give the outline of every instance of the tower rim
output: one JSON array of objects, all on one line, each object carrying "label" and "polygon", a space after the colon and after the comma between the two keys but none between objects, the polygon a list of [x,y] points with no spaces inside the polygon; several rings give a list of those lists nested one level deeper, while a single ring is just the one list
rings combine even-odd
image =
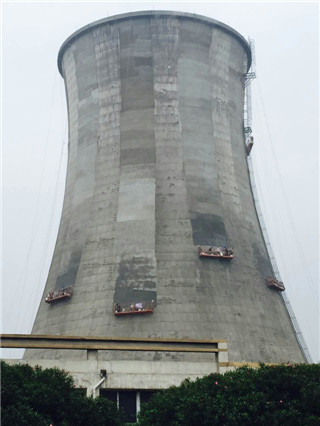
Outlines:
[{"label": "tower rim", "polygon": [[120,14],[100,19],[82,27],[73,33],[64,41],[59,50],[57,61],[58,68],[61,75],[63,78],[62,63],[62,59],[66,49],[67,49],[68,45],[75,41],[79,37],[92,30],[107,23],[111,23],[117,21],[129,20],[133,18],[171,16],[179,18],[185,18],[196,21],[209,24],[222,30],[235,37],[244,48],[247,54],[247,73],[250,68],[252,60],[251,50],[249,44],[242,35],[231,27],[217,20],[205,16],[187,12],[172,11],[164,10],[154,10],[150,11],[139,11]]}]

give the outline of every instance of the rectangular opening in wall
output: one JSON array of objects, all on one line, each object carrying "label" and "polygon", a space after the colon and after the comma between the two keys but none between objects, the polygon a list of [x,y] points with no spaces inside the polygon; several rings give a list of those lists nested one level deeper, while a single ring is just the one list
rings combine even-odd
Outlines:
[{"label": "rectangular opening in wall", "polygon": [[100,396],[102,396],[115,403],[116,405],[117,403],[117,391],[114,390],[100,389]]},{"label": "rectangular opening in wall", "polygon": [[123,409],[125,411],[126,415],[125,421],[128,422],[135,423],[136,421],[136,416],[137,412],[136,407],[136,392],[134,391],[120,391],[119,394],[119,407]]},{"label": "rectangular opening in wall", "polygon": [[142,391],[140,391],[140,402],[141,404],[149,402],[150,398],[156,393],[156,391],[152,391],[144,390]]},{"label": "rectangular opening in wall", "polygon": [[100,389],[100,396],[102,396],[113,402],[123,409],[126,415],[125,421],[129,423],[135,423],[137,414],[141,408],[141,404],[147,403],[150,399],[157,391],[153,390],[136,390],[132,391],[116,390]]}]

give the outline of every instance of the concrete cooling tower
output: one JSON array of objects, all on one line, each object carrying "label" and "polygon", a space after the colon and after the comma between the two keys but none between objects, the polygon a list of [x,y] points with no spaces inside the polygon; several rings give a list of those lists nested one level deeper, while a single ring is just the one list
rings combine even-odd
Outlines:
[{"label": "concrete cooling tower", "polygon": [[[304,357],[296,338],[280,292],[266,285],[266,277],[274,275],[258,220],[249,179],[244,129],[244,76],[250,67],[251,59],[250,47],[242,36],[230,27],[212,19],[187,13],[151,11],[114,16],[90,24],[71,35],[61,47],[58,58],[59,70],[65,82],[69,123],[69,153],[65,194],[61,222],[49,275],[32,333],[45,335],[90,336],[178,339],[221,339],[227,341],[229,362],[304,362]],[[152,389],[178,383],[180,378],[216,371],[215,354],[168,352],[100,351],[94,354],[83,351],[28,349],[26,359],[53,359],[80,363],[93,359],[107,370],[108,378],[102,387],[113,389]]]}]

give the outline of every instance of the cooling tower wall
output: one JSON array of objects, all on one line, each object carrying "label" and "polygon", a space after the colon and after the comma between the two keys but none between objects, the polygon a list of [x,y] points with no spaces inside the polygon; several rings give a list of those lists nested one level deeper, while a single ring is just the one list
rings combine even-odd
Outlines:
[{"label": "cooling tower wall", "polygon": [[[249,181],[243,127],[244,76],[250,65],[250,50],[244,39],[232,29],[216,21],[190,14],[167,12],[140,12],[106,19],[91,24],[71,36],[62,47],[59,54],[59,66],[66,85],[69,121],[69,156],[64,204],[58,237],[44,294],[51,290],[67,286],[73,286],[72,298],[47,305],[42,300],[32,333],[45,334],[220,339],[228,339],[230,361],[305,361],[293,332],[287,312],[279,293],[265,286],[265,277],[273,274],[257,218]],[[114,303],[152,302],[155,306],[153,314],[117,317],[113,313]],[[199,259],[197,246],[213,245],[234,247],[234,260]],[[48,351],[28,351],[38,357],[50,356]]]}]

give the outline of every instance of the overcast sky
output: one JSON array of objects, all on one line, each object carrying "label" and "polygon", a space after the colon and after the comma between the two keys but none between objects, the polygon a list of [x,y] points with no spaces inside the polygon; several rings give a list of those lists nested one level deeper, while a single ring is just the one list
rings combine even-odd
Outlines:
[{"label": "overcast sky", "polygon": [[[319,95],[319,2],[313,2],[169,2],[159,1],[149,2],[7,2],[2,3],[2,87],[3,221],[3,302],[2,331],[6,333],[30,333],[42,294],[51,260],[59,224],[63,199],[67,151],[67,115],[63,80],[58,72],[56,63],[58,51],[65,39],[75,31],[93,21],[121,13],[142,10],[172,10],[195,13],[216,19],[234,28],[246,38],[250,36],[255,42],[257,79],[252,83],[253,129],[255,144],[251,154],[261,203],[270,238],[286,291],[314,361],[319,361]],[[21,356],[21,351],[5,350],[3,356]]]}]

